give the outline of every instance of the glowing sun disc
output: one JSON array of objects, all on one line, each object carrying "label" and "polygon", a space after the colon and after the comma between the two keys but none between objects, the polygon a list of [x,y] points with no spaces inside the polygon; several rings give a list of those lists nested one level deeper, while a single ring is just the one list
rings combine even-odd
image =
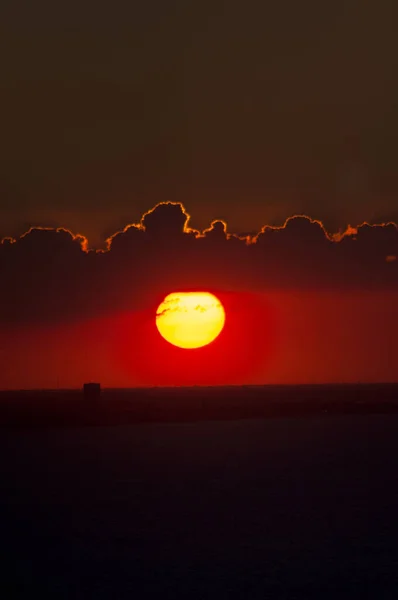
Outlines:
[{"label": "glowing sun disc", "polygon": [[166,296],[158,308],[156,314],[156,323],[159,333],[167,342],[181,348],[190,349],[199,348],[209,344],[219,336],[225,324],[225,311],[219,299],[209,292],[175,292]]}]

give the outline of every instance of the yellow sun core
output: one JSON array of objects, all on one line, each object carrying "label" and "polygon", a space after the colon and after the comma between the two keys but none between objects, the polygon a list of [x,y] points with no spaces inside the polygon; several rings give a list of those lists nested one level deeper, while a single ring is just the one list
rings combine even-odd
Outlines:
[{"label": "yellow sun core", "polygon": [[166,341],[181,348],[192,349],[204,346],[212,342],[222,331],[225,321],[225,311],[219,299],[209,292],[175,292],[166,296],[162,303],[158,307],[156,315],[156,323],[158,331]]}]

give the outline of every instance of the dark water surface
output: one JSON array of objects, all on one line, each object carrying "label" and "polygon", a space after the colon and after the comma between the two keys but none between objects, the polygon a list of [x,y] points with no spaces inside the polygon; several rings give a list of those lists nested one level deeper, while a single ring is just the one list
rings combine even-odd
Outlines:
[{"label": "dark water surface", "polygon": [[0,442],[1,486],[1,596],[5,598],[115,598],[248,598],[398,598],[398,416],[365,416],[174,424],[158,424],[38,431],[2,431]]}]

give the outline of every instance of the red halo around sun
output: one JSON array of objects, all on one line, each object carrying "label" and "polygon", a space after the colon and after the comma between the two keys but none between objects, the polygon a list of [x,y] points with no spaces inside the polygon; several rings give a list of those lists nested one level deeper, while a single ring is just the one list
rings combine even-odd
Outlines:
[{"label": "red halo around sun", "polygon": [[156,310],[166,294],[158,299],[147,311],[121,315],[114,329],[112,356],[120,369],[131,377],[132,385],[167,386],[219,385],[242,384],[250,381],[259,373],[266,373],[268,360],[275,347],[277,328],[275,310],[269,303],[264,295],[246,293],[211,291],[221,302],[225,312],[225,324],[220,334],[209,344],[199,348],[184,349],[168,343],[159,333],[156,326]]}]

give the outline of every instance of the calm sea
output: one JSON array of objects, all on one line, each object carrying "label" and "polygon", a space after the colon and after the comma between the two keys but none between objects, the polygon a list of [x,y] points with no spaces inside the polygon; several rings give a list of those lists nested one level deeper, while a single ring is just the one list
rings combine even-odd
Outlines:
[{"label": "calm sea", "polygon": [[1,492],[0,531],[2,552],[0,585],[2,598],[102,599],[147,598],[222,599],[307,598],[398,598],[398,416],[392,416],[333,417],[182,424],[149,424],[129,426],[22,432],[1,431],[0,442]]}]

